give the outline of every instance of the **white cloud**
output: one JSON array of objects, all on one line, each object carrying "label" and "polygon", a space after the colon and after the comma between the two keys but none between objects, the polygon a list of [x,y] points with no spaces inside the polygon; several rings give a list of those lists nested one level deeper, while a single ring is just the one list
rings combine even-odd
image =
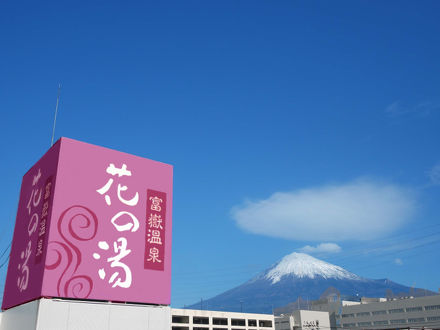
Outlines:
[{"label": "white cloud", "polygon": [[232,216],[238,226],[247,231],[252,233],[295,240],[322,241],[363,240],[370,240],[385,235],[394,231],[410,220],[415,210],[415,197],[411,191],[397,185],[381,183],[363,179],[339,185],[332,185],[289,192],[276,192],[266,200],[249,201],[232,209]]},{"label": "white cloud", "polygon": [[391,116],[399,116],[405,114],[409,112],[408,109],[406,109],[402,108],[402,107],[398,101],[395,102],[387,106],[385,110],[386,113]]},{"label": "white cloud", "polygon": [[432,168],[431,169],[428,173],[429,178],[431,182],[431,184],[436,185],[440,185],[440,163],[438,163]]},{"label": "white cloud", "polygon": [[400,266],[403,265],[403,261],[399,258],[396,258],[394,261],[395,264]]},{"label": "white cloud", "polygon": [[440,104],[435,102],[427,101],[418,103],[413,105],[403,104],[399,101],[396,101],[386,107],[385,112],[391,117],[398,117],[406,115],[418,115],[424,117],[429,116],[432,112],[440,110]]},{"label": "white cloud", "polygon": [[307,245],[299,249],[300,252],[308,253],[308,254],[329,253],[338,253],[341,251],[341,247],[337,244],[333,243],[321,243],[316,246],[313,246]]}]

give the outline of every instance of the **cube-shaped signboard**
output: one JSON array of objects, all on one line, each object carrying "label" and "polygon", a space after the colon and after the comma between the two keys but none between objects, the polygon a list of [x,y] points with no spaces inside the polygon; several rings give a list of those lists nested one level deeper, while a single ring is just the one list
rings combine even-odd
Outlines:
[{"label": "cube-shaped signboard", "polygon": [[61,138],[23,177],[3,301],[2,310],[42,297],[53,297],[169,305],[170,300],[172,200],[172,166],[147,159],[65,138]]}]

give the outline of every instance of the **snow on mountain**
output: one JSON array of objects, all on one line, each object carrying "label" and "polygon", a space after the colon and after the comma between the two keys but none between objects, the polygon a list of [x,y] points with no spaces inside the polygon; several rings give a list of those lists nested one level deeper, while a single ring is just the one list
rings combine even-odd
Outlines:
[{"label": "snow on mountain", "polygon": [[307,254],[294,252],[286,256],[277,264],[266,273],[265,278],[269,280],[274,284],[280,281],[283,276],[292,275],[298,278],[303,278],[307,277],[313,279],[318,276],[327,279],[331,278],[340,279],[361,280],[362,278],[338,266],[317,259]]},{"label": "snow on mountain", "polygon": [[[250,280],[207,300],[203,300],[208,309],[223,311],[241,311],[257,313],[271,313],[275,307],[285,306],[301,297],[310,300],[318,299],[330,287],[337,289],[345,300],[355,297],[385,297],[389,292],[409,294],[410,288],[392,281],[383,279],[376,280],[360,277],[338,266],[322,261],[303,253],[293,253],[286,256],[271,268],[259,274]],[[201,308],[199,302],[187,308]]]}]

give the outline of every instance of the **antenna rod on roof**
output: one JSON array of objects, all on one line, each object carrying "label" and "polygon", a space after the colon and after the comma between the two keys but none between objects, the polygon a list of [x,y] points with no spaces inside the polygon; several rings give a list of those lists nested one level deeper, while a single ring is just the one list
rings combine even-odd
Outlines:
[{"label": "antenna rod on roof", "polygon": [[55,130],[57,114],[58,110],[60,97],[61,89],[61,85],[59,82],[58,87],[57,97],[55,113],[54,118],[53,129],[51,142],[51,146],[53,145]]}]

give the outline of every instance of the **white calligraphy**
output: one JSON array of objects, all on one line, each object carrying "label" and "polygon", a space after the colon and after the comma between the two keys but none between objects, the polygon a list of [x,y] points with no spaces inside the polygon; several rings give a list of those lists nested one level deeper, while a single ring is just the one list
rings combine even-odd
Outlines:
[{"label": "white calligraphy", "polygon": [[[113,244],[113,250],[116,255],[107,258],[106,260],[110,268],[114,268],[113,273],[109,276],[108,283],[112,284],[112,288],[118,287],[123,288],[129,288],[132,283],[132,273],[130,267],[121,260],[132,252],[127,247],[129,243],[126,237],[119,237]],[[132,172],[127,169],[127,165],[123,164],[121,168],[117,168],[113,163],[110,163],[105,172],[109,174],[114,178],[109,178],[105,185],[95,191],[104,196],[105,203],[109,206],[112,206],[112,199],[110,196],[110,190],[116,179],[126,176],[131,178]],[[138,218],[132,213],[123,209],[115,214],[110,220],[110,222],[118,232],[136,232],[140,226]],[[127,193],[129,187],[118,182],[116,192],[117,200],[125,206],[123,208],[136,206],[139,201],[139,192]],[[110,248],[109,244],[105,241],[100,241],[98,244],[99,249],[107,252]],[[101,280],[105,280],[107,276],[106,268],[98,268],[98,275]],[[98,253],[93,253],[94,260],[99,260],[102,256]]]},{"label": "white calligraphy", "polygon": [[[118,253],[114,256],[106,259],[109,264],[111,268],[117,268],[110,277],[108,281],[109,284],[113,284],[112,287],[114,288],[117,286],[123,288],[130,288],[132,281],[132,276],[131,269],[125,264],[121,260],[130,254],[131,250],[127,249],[127,241],[125,237],[120,237],[113,243],[113,247],[114,253]],[[108,243],[104,241],[99,241],[98,246],[100,249],[105,251],[109,249]],[[104,268],[99,268],[98,273],[99,277],[103,280],[106,278],[107,274]],[[94,252],[93,256],[97,261],[101,258],[100,254]],[[124,277],[120,275],[120,271],[124,273]]]},{"label": "white calligraphy", "polygon": [[17,280],[17,286],[20,291],[21,292],[27,289],[29,283],[30,271],[28,264],[29,259],[32,249],[32,240],[31,236],[35,233],[38,225],[39,217],[38,213],[34,209],[40,204],[42,195],[42,188],[35,187],[39,181],[42,176],[41,170],[39,167],[37,174],[33,176],[32,183],[33,188],[28,201],[26,208],[30,217],[28,222],[27,231],[29,239],[25,249],[20,253],[21,262],[19,263],[18,268],[19,274]]}]

